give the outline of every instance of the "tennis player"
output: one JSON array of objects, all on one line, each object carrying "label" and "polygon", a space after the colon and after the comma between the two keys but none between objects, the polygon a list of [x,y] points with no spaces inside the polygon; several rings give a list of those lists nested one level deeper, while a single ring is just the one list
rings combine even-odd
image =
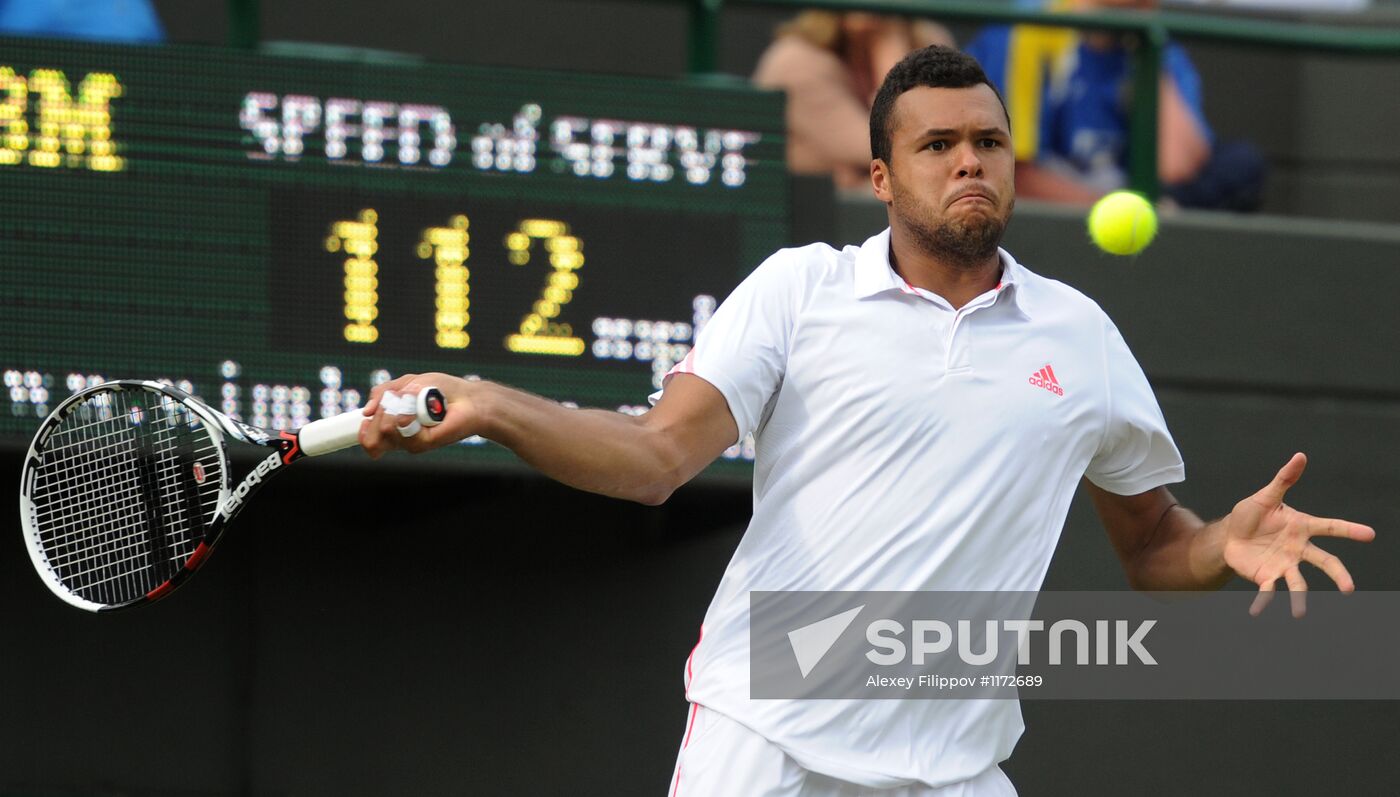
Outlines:
[{"label": "tennis player", "polygon": [[[1298,568],[1307,561],[1349,592],[1354,583],[1340,560],[1310,542],[1315,535],[1370,541],[1371,527],[1309,516],[1283,503],[1305,468],[1304,455],[1294,455],[1262,490],[1240,501],[1225,518],[1207,524],[1178,504],[1165,485],[1184,480],[1183,464],[1146,378],[1114,325],[1091,299],[1022,265],[998,246],[1014,205],[1014,158],[1005,104],[973,58],[937,47],[915,52],[889,72],[871,111],[871,187],[888,208],[889,228],[862,244],[838,250],[821,244],[779,251],[763,263],[727,298],[645,416],[573,409],[493,383],[465,381],[441,374],[403,376],[374,389],[360,442],[373,457],[397,448],[420,453],[477,433],[507,446],[543,473],[581,489],[656,505],[749,432],[757,439],[753,518],[717,590],[684,673],[690,709],[669,794],[685,797],[781,796],[999,797],[1016,793],[1000,768],[1023,730],[1018,702],[1010,700],[750,700],[747,609],[751,590],[1038,590],[1076,488],[1083,480],[1134,588],[1215,589],[1236,574],[1255,583],[1265,599],[1282,579],[1297,596],[1308,588]],[[442,388],[450,404],[446,422],[406,438],[395,429],[411,420],[382,411],[384,390],[411,393],[426,383]]]}]

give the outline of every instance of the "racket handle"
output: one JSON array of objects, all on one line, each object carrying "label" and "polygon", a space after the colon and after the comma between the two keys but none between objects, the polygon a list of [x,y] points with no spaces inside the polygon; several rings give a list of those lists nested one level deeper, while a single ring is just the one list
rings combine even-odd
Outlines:
[{"label": "racket handle", "polygon": [[[358,407],[331,418],[314,421],[301,428],[298,433],[298,440],[302,452],[308,456],[317,456],[353,447],[358,445],[361,425],[367,418]],[[445,416],[446,402],[441,392],[436,387],[429,387],[420,391],[416,398],[416,420],[425,427],[439,425]]]},{"label": "racket handle", "polygon": [[302,452],[309,456],[317,456],[334,452],[357,445],[361,425],[367,418],[359,407],[330,418],[318,420],[307,424],[298,431],[298,440]]}]

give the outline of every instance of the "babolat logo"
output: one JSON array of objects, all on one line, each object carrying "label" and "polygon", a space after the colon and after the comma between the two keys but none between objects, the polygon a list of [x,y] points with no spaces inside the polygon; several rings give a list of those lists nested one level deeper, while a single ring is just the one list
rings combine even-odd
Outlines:
[{"label": "babolat logo", "polygon": [[269,440],[269,436],[261,429],[234,421],[236,427],[245,437],[254,442],[263,443]]},{"label": "babolat logo", "polygon": [[228,518],[238,511],[246,497],[253,488],[260,484],[268,473],[282,465],[281,453],[275,453],[270,455],[258,464],[254,470],[242,481],[230,496],[224,506],[224,516]]}]

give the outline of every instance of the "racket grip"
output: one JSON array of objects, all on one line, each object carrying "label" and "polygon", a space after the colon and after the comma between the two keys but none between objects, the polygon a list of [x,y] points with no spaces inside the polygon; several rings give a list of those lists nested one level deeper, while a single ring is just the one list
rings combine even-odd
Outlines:
[{"label": "racket grip", "polygon": [[[359,432],[362,424],[367,418],[358,407],[331,418],[314,421],[301,428],[298,433],[298,439],[301,450],[306,456],[317,456],[353,447],[359,444]],[[416,402],[416,421],[426,427],[438,425],[446,415],[446,400],[436,387],[428,387],[419,392]]]},{"label": "racket grip", "polygon": [[302,452],[308,456],[319,456],[352,447],[358,444],[359,432],[362,424],[367,418],[359,407],[333,417],[312,422],[301,428],[298,433],[298,440]]}]

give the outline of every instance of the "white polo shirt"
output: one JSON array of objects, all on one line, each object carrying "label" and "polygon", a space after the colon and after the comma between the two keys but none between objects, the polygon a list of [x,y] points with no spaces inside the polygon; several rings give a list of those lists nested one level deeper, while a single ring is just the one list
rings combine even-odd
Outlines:
[{"label": "white polo shirt", "polygon": [[955,311],[942,297],[910,286],[890,267],[888,231],[840,251],[823,244],[779,251],[762,264],[720,306],[688,357],[671,371],[696,374],[721,390],[743,436],[755,433],[754,514],[711,603],[687,672],[687,699],[735,719],[774,743],[807,769],[871,787],[886,788],[918,782],[937,786],[969,779],[1008,757],[1024,727],[1014,700],[751,700],[749,696],[749,592],[755,590],[971,590],[1034,591],[1040,588],[1080,477],[1116,494],[1134,494],[1184,479],[1183,464],[1147,380],[1116,328],[1094,301],[1064,284],[1033,274],[1003,251],[1001,284]]}]

